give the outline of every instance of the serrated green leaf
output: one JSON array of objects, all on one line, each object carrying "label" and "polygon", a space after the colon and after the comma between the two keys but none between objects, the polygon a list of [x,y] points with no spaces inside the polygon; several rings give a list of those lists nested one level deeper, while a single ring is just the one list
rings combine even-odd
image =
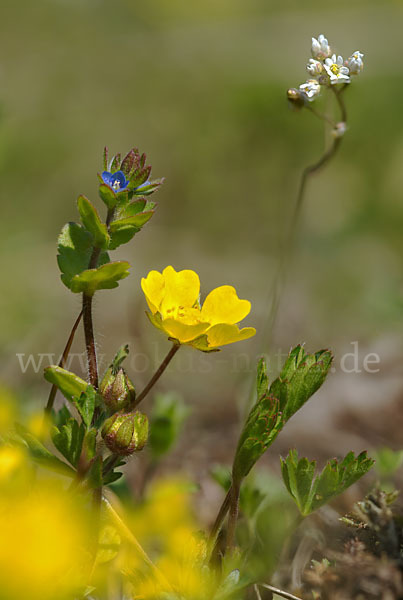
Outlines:
[{"label": "serrated green leaf", "polygon": [[59,452],[76,468],[80,457],[85,431],[84,426],[78,424],[76,420],[71,417],[68,422],[60,427],[53,427],[51,433],[52,441]]},{"label": "serrated green leaf", "polygon": [[97,290],[104,289],[112,289],[118,287],[118,281],[127,277],[129,273],[130,264],[125,261],[114,261],[116,262],[111,262],[95,269],[88,269],[79,274],[74,276],[71,281],[70,288],[74,293],[84,293],[89,296],[92,296]]},{"label": "serrated green leaf", "polygon": [[84,226],[91,234],[93,236],[94,246],[104,249],[108,247],[110,237],[106,226],[101,220],[95,208],[89,200],[85,196],[81,195],[78,199],[77,204],[81,219]]},{"label": "serrated green leaf", "polygon": [[74,476],[75,472],[71,467],[56,457],[27,429],[22,425],[16,422],[15,427],[16,431],[25,444],[32,458],[40,465],[51,470],[67,476]]},{"label": "serrated green leaf", "polygon": [[[91,234],[80,225],[76,223],[68,223],[63,228],[58,240],[58,254],[57,259],[59,267],[62,273],[61,278],[66,287],[70,288],[72,278],[86,270],[88,267],[93,250],[93,239]],[[109,262],[109,255],[105,252],[101,252],[98,262],[99,265],[103,265]]]},{"label": "serrated green leaf", "polygon": [[101,183],[99,187],[99,195],[100,197],[109,209],[113,209],[116,205],[118,200],[116,195],[112,189],[107,185],[105,183]]},{"label": "serrated green leaf", "polygon": [[237,479],[243,479],[255,463],[273,442],[285,424],[305,403],[322,384],[326,377],[333,357],[329,351],[321,351],[315,354],[306,354],[302,346],[298,346],[291,351],[279,376],[271,385],[268,391],[264,393],[268,382],[264,363],[261,359],[258,365],[257,386],[258,400],[250,412],[239,440],[233,467],[233,476]]},{"label": "serrated green leaf", "polygon": [[283,479],[288,491],[296,503],[302,515],[306,516],[321,507],[332,498],[342,493],[360,478],[367,473],[374,463],[372,459],[368,458],[365,451],[356,457],[351,451],[341,462],[335,459],[330,460],[319,474],[315,476],[316,461],[309,462],[306,458],[298,459],[298,452],[292,449],[286,459],[281,459],[281,467]]},{"label": "serrated green leaf", "polygon": [[44,376],[47,381],[55,385],[69,401],[73,401],[73,398],[79,398],[84,391],[85,393],[89,385],[89,384],[73,373],[66,370],[59,366],[50,366],[44,369]]},{"label": "serrated green leaf", "polygon": [[90,384],[87,388],[79,397],[74,397],[74,403],[85,425],[87,430],[91,427],[91,424],[94,413],[95,407],[96,393],[94,389]]}]

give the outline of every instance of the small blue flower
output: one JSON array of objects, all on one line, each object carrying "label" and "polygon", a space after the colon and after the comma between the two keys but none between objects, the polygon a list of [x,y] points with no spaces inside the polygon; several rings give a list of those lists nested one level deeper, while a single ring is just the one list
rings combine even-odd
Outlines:
[{"label": "small blue flower", "polygon": [[126,190],[129,184],[129,180],[125,178],[125,174],[120,170],[112,174],[111,172],[105,171],[102,172],[102,178],[104,182],[109,186],[117,193]]}]

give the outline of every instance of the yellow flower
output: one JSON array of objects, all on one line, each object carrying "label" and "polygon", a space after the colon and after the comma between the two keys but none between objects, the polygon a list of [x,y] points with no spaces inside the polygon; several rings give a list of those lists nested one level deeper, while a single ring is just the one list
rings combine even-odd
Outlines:
[{"label": "yellow flower", "polygon": [[237,324],[249,314],[251,307],[250,301],[239,299],[235,289],[228,285],[220,286],[209,293],[201,307],[199,299],[200,289],[200,281],[198,276],[193,270],[183,270],[178,272],[171,266],[167,266],[161,274],[157,271],[151,271],[146,278],[142,278],[141,285],[151,312],[147,314],[153,324],[181,344],[190,345],[203,351],[212,351],[223,345],[251,338],[257,331],[251,327],[240,329]]}]

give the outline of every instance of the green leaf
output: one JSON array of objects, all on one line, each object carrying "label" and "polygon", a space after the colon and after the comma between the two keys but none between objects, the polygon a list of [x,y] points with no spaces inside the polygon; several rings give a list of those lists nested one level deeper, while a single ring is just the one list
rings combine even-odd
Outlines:
[{"label": "green leaf", "polygon": [[63,404],[62,408],[58,411],[52,410],[52,421],[55,426],[59,428],[63,425],[67,424],[69,420],[72,416],[66,404]]},{"label": "green leaf", "polygon": [[85,458],[88,462],[92,460],[95,456],[96,452],[96,440],[98,431],[94,428],[87,431],[84,438],[83,447],[83,453],[85,454]]},{"label": "green leaf", "polygon": [[58,427],[52,427],[51,434],[52,440],[58,451],[76,468],[80,457],[85,431],[83,424],[79,425],[75,419],[71,418],[67,423]]},{"label": "green leaf", "polygon": [[323,350],[311,355],[307,354],[301,346],[297,346],[290,353],[279,376],[267,391],[268,379],[264,359],[259,360],[257,378],[257,388],[258,400],[250,412],[239,440],[233,467],[233,477],[240,480],[247,475],[256,462],[273,442],[285,424],[305,403],[323,383],[331,366],[332,354],[327,350]]},{"label": "green leaf", "polygon": [[74,403],[85,425],[87,430],[91,427],[92,420],[94,413],[95,408],[96,392],[92,386],[88,385],[87,389],[78,397],[74,398]]},{"label": "green leaf", "polygon": [[101,488],[103,484],[102,479],[102,467],[103,461],[101,456],[98,456],[93,462],[90,467],[87,474],[87,479],[89,486],[93,489],[97,489]]},{"label": "green leaf", "polygon": [[84,227],[92,234],[95,246],[103,249],[107,248],[110,240],[106,225],[102,223],[98,214],[95,208],[89,200],[85,196],[80,195],[77,202],[81,219]]},{"label": "green leaf", "polygon": [[27,448],[31,456],[37,463],[46,468],[64,475],[71,476],[75,476],[75,471],[65,463],[52,454],[31,432],[22,425],[16,422],[15,426],[15,430]]},{"label": "green leaf", "polygon": [[141,195],[146,196],[151,194],[159,188],[164,181],[164,179],[159,179],[157,180],[152,181],[147,185],[145,185],[139,189],[135,189],[133,193]]},{"label": "green leaf", "polygon": [[[112,222],[110,226],[110,239],[109,249],[113,250],[119,246],[128,242],[133,238],[135,234],[139,232],[144,224],[151,218],[155,211],[148,211],[146,212],[140,212]],[[126,213],[125,209],[122,213]]]},{"label": "green leaf", "polygon": [[331,499],[343,492],[360,478],[367,473],[374,463],[372,459],[368,458],[366,452],[363,452],[356,457],[352,451],[340,462],[336,459],[330,460],[321,472],[315,478],[316,461],[309,462],[307,458],[298,459],[298,452],[291,449],[286,459],[281,459],[281,465],[283,480],[288,491],[296,503],[302,515],[306,516],[321,507]]},{"label": "green leaf", "polygon": [[140,229],[144,224],[150,220],[154,213],[154,211],[147,211],[145,212],[141,212],[124,218],[119,220],[113,221],[110,226],[110,230],[112,234],[124,227],[135,227]]},{"label": "green leaf", "polygon": [[143,212],[147,202],[144,198],[140,198],[133,201],[126,205],[120,213],[118,218],[123,218],[130,217]]},{"label": "green leaf", "polygon": [[[63,228],[58,240],[58,255],[57,259],[59,267],[62,273],[61,278],[65,285],[70,288],[72,278],[89,268],[88,267],[93,250],[93,239],[91,234],[80,225],[75,223],[68,223]],[[99,265],[103,265],[109,262],[109,255],[105,252],[101,252],[98,263]]]},{"label": "green leaf", "polygon": [[111,262],[95,269],[88,269],[79,274],[74,276],[71,281],[70,288],[74,293],[80,293],[82,292],[90,296],[94,294],[96,290],[105,289],[112,289],[118,287],[118,281],[128,276],[130,265],[127,261],[114,261],[116,262]]},{"label": "green leaf", "polygon": [[263,357],[258,361],[256,387],[257,385],[257,398],[258,400],[267,392],[269,380],[268,381],[267,368],[266,363]]},{"label": "green leaf", "polygon": [[109,249],[114,250],[120,246],[129,242],[140,230],[139,228],[130,226],[126,226],[121,228],[113,233],[111,233],[110,240]]},{"label": "green leaf", "polygon": [[89,384],[73,373],[66,370],[59,366],[50,366],[44,369],[44,376],[47,381],[57,386],[68,401],[73,401],[73,398],[79,398],[83,392],[86,392]]},{"label": "green leaf", "polygon": [[99,195],[100,197],[109,209],[113,209],[116,206],[118,199],[116,195],[112,189],[106,184],[105,183],[101,183],[99,187]]}]

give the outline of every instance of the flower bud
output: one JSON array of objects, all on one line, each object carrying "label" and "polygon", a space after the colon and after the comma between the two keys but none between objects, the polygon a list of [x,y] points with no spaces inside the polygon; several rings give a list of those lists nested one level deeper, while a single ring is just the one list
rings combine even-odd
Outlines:
[{"label": "flower bud", "polygon": [[102,436],[108,449],[115,454],[124,456],[132,454],[133,452],[142,450],[146,443],[148,438],[148,421],[147,416],[137,411],[129,413],[117,413],[106,420],[102,429]]},{"label": "flower bud", "polygon": [[136,397],[135,388],[124,370],[121,366],[116,374],[113,366],[110,366],[106,372],[100,386],[100,391],[103,397],[105,403],[111,410],[116,411],[130,408]]},{"label": "flower bud", "polygon": [[297,110],[301,108],[305,105],[305,101],[303,95],[298,89],[294,88],[291,88],[287,90],[287,98],[289,102],[290,106],[292,106],[292,108],[297,109]]}]

